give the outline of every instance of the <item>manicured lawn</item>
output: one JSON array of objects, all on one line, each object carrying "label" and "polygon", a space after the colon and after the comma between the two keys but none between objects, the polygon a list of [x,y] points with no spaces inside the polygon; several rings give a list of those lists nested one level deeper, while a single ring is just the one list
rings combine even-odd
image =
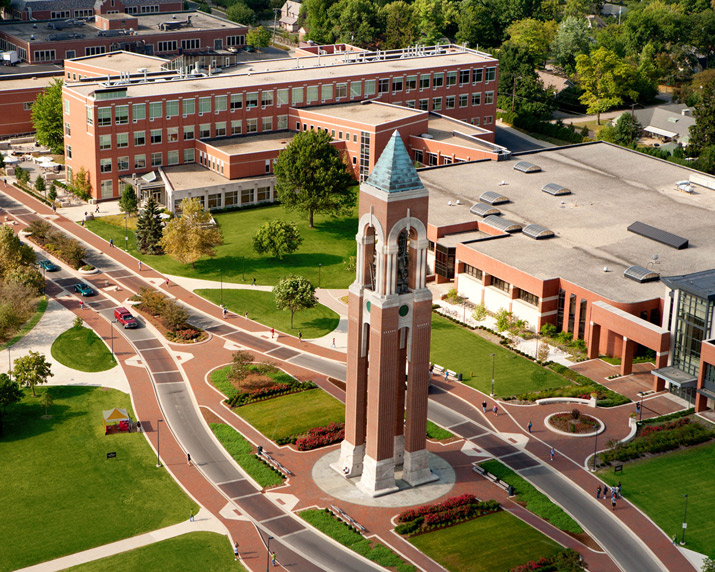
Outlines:
[{"label": "manicured lawn", "polygon": [[16,343],[31,331],[43,316],[48,304],[47,298],[43,296],[38,302],[37,309],[33,315],[20,328],[13,336],[13,337],[4,343],[0,344],[0,350],[3,350],[10,346],[14,345]]},{"label": "manicured lawn", "polygon": [[431,344],[431,358],[432,362],[462,374],[465,383],[487,394],[491,393],[492,358],[490,354],[494,353],[495,394],[499,396],[509,396],[549,388],[570,385],[569,381],[553,372],[534,363],[496,344],[490,342],[478,335],[438,315],[433,314]]},{"label": "manicured lawn", "polygon": [[315,427],[325,426],[332,422],[340,423],[344,422],[344,404],[319,388],[287,395],[235,408],[235,412],[271,440],[302,434]]},{"label": "manicured lawn", "polygon": [[713,470],[715,466],[715,442],[684,450],[665,454],[657,457],[624,464],[622,473],[614,474],[613,469],[605,469],[599,472],[601,478],[611,485],[621,482],[623,496],[638,506],[656,522],[670,538],[676,533],[679,543],[682,536],[682,526],[685,509],[684,495],[688,493],[687,526],[685,533],[686,547],[715,559],[715,489]]},{"label": "manicured lawn", "polygon": [[[43,420],[44,410],[28,392],[21,403],[9,409],[5,419],[4,436],[0,438],[2,499],[10,517],[0,520],[0,536],[3,548],[0,552],[0,570],[14,570],[174,524],[187,518],[190,510],[199,510],[196,504],[182,491],[165,470],[155,468],[156,456],[141,433],[104,435],[101,411],[115,407],[126,408],[133,416],[129,396],[118,391],[84,387],[55,386],[50,389],[55,404],[49,410],[52,419]],[[106,459],[107,452],[117,452],[116,459]]]},{"label": "manicured lawn", "polygon": [[[203,259],[197,262],[194,269],[189,265],[183,265],[165,256],[147,256],[139,254],[136,249],[134,233],[129,233],[129,249],[132,254],[162,273],[220,281],[222,271],[224,282],[250,283],[255,276],[258,284],[275,284],[281,276],[292,273],[304,276],[317,285],[319,264],[321,264],[321,286],[331,288],[345,288],[354,280],[354,272],[346,269],[343,260],[356,252],[355,237],[357,226],[357,217],[332,218],[321,215],[315,215],[315,229],[308,228],[307,218],[296,212],[288,213],[279,205],[214,215],[223,232],[224,244],[217,248],[217,256],[213,259]],[[280,260],[267,256],[259,256],[253,251],[251,238],[261,224],[272,219],[295,221],[298,225],[303,241],[298,251]],[[100,218],[86,223],[86,227],[107,240],[113,237],[115,246],[123,247],[125,240],[125,226],[113,226]]]},{"label": "manicured lawn", "polygon": [[[320,304],[310,309],[295,313],[293,322],[294,328],[290,329],[290,311],[286,310],[279,311],[275,305],[272,292],[252,290],[223,289],[223,303],[229,311],[242,315],[248,310],[248,317],[270,328],[297,336],[299,331],[303,334],[303,339],[311,339],[325,336],[334,330],[339,324],[339,315],[329,308]],[[194,292],[216,304],[220,304],[221,294],[220,289],[199,289]]]},{"label": "manicured lawn", "polygon": [[73,369],[86,372],[97,372],[109,370],[118,365],[110,350],[100,338],[91,329],[83,327],[72,327],[56,338],[51,347],[52,357],[64,365]]},{"label": "manicured lawn", "polygon": [[507,571],[526,562],[555,554],[562,549],[558,544],[504,510],[459,525],[412,537],[409,541],[448,570],[456,572],[484,572]]},{"label": "manicured lawn", "polygon": [[67,572],[104,572],[108,570],[150,570],[154,572],[173,572],[179,570],[211,570],[215,572],[226,572],[230,571],[247,572],[241,564],[234,561],[233,549],[228,538],[224,535],[202,531],[187,534],[159,542],[140,548],[70,568]]},{"label": "manicured lawn", "polygon": [[284,480],[283,476],[257,457],[251,443],[232,427],[226,424],[220,423],[210,423],[210,427],[212,431],[227,451],[242,468],[247,473],[262,487],[268,487],[282,484]]},{"label": "manicured lawn", "polygon": [[427,437],[431,439],[438,440],[448,439],[454,437],[452,433],[447,430],[440,427],[434,423],[428,420],[426,429]]}]

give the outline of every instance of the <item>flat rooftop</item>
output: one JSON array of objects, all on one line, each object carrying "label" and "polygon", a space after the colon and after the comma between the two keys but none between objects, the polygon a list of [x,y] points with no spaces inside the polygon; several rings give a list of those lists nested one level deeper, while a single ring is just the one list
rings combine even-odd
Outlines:
[{"label": "flat rooftop", "polygon": [[[172,81],[170,91],[165,82],[130,83],[127,87],[127,97],[145,97],[170,93],[175,95],[211,92],[218,89],[254,87],[258,89],[274,89],[283,85],[297,85],[308,77],[312,80],[347,80],[370,74],[414,73],[416,61],[426,69],[445,66],[468,66],[497,61],[487,54],[459,47],[443,48],[438,53],[428,52],[420,54],[404,49],[405,57],[391,59],[367,58],[362,61],[354,59],[362,53],[339,54],[324,56],[310,56],[295,58],[284,58],[246,63],[227,73],[204,78],[192,78]],[[96,83],[71,87],[79,95],[90,96],[97,88]]]},{"label": "flat rooftop", "polygon": [[151,56],[123,51],[118,51],[100,55],[81,57],[70,60],[67,69],[71,69],[73,63],[77,62],[83,65],[95,68],[99,71],[104,71],[108,73],[119,72],[137,73],[139,69],[146,68],[149,73],[162,71],[162,66],[168,63],[168,59],[156,56]]},{"label": "flat rooftop", "polygon": [[19,78],[11,76],[5,79],[6,76],[0,76],[0,91],[13,90],[22,90],[38,88],[44,88],[51,84],[56,79],[62,79],[62,73],[60,69],[57,75],[49,76],[36,76]]},{"label": "flat rooftop", "polygon": [[428,128],[427,135],[434,140],[472,149],[485,151],[486,150],[491,151],[498,147],[493,144],[480,140],[476,137],[491,133],[487,130],[456,119],[430,114],[428,122]]},{"label": "flat rooftop", "polygon": [[[179,13],[163,13],[144,15],[133,15],[125,14],[127,19],[137,18],[138,23],[137,28],[127,25],[126,30],[133,28],[133,35],[111,35],[113,31],[107,31],[107,37],[122,38],[150,35],[166,35],[168,39],[178,32],[184,33],[193,31],[210,30],[221,28],[233,28],[237,30],[245,30],[245,26],[201,12],[181,12]],[[100,37],[100,30],[93,21],[59,30],[48,28],[48,21],[28,22],[20,21],[0,22],[0,32],[30,42],[46,42],[51,40],[50,35],[54,38],[66,36],[71,34],[76,35],[75,40],[80,39],[86,40]],[[164,22],[179,22],[184,21],[191,17],[191,27],[186,27],[175,30],[162,31],[157,27]],[[61,24],[61,20],[52,20],[53,24]],[[29,39],[34,36],[34,40]]]},{"label": "flat rooftop", "polygon": [[[622,276],[631,264],[651,268],[662,276],[673,276],[711,269],[715,266],[715,246],[713,226],[715,219],[715,192],[699,185],[692,195],[676,189],[675,182],[688,179],[693,170],[604,142],[589,144],[523,153],[508,160],[457,164],[442,168],[422,170],[419,174],[430,195],[429,224],[443,226],[481,218],[468,212],[484,191],[495,191],[509,198],[511,202],[497,206],[505,219],[525,225],[533,223],[554,231],[555,238],[536,241],[518,232],[500,240],[479,242],[465,246],[543,280],[560,277],[597,293],[615,302],[630,302],[663,297],[665,286],[659,281],[641,284]],[[628,231],[627,227],[637,220],[689,240],[689,248],[678,250]],[[553,196],[540,190],[548,183],[556,183],[572,190],[571,195]],[[543,171],[529,174],[514,170],[514,165],[522,160],[538,165]],[[460,199],[461,206],[448,206],[448,202]],[[649,265],[657,253],[657,263]]]},{"label": "flat rooftop", "polygon": [[262,134],[253,134],[242,136],[209,139],[201,140],[206,144],[227,154],[232,155],[237,155],[260,152],[278,150],[283,150],[292,140],[296,133],[288,131],[281,131]]},{"label": "flat rooftop", "polygon": [[266,181],[267,184],[275,179],[272,175],[261,177],[249,177],[238,179],[230,180],[221,175],[198,164],[194,163],[165,167],[161,167],[165,177],[174,191],[179,191],[195,189],[207,189],[218,186],[225,188],[229,184],[257,182]]},{"label": "flat rooftop", "polygon": [[404,107],[400,106],[369,101],[365,103],[353,102],[355,103],[340,103],[314,107],[309,108],[305,110],[315,114],[362,123],[366,125],[377,126],[385,123],[412,117],[416,118],[422,116],[427,116],[428,112]]}]

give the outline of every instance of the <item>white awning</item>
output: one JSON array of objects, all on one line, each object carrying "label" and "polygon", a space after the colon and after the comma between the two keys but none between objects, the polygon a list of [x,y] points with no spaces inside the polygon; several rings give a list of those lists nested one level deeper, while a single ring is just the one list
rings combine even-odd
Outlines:
[{"label": "white awning", "polygon": [[655,127],[650,125],[646,127],[645,126],[644,131],[665,137],[672,138],[677,137],[678,133]]}]

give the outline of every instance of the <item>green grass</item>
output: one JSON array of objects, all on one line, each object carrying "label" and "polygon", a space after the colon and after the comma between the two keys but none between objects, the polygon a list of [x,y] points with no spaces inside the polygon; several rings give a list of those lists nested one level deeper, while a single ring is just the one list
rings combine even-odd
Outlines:
[{"label": "green grass", "polygon": [[108,570],[150,570],[154,572],[174,572],[180,570],[202,570],[209,569],[214,572],[227,572],[232,571],[247,572],[241,564],[234,561],[233,549],[227,537],[221,534],[201,531],[183,535],[95,561],[69,568],[67,572],[104,572]]},{"label": "green grass", "polygon": [[[52,419],[41,419],[45,411],[28,392],[19,404],[9,409],[5,419],[4,436],[0,438],[2,502],[11,516],[0,521],[0,536],[3,547],[0,551],[0,570],[14,570],[171,525],[188,518],[190,510],[198,511],[197,505],[184,494],[165,469],[156,469],[156,455],[140,432],[104,436],[102,411],[114,407],[126,408],[132,414],[129,396],[118,391],[84,387],[56,386],[49,389],[55,403],[49,410]],[[117,452],[116,459],[106,459],[107,452]]]},{"label": "green grass", "polygon": [[623,471],[615,474],[612,469],[599,470],[600,477],[611,485],[621,482],[623,495],[639,507],[655,521],[670,538],[677,533],[677,540],[681,541],[685,504],[684,494],[689,494],[687,513],[686,547],[715,559],[715,522],[712,517],[715,512],[715,480],[712,475],[715,464],[715,443],[710,443],[680,451],[664,454],[657,457],[624,464]]},{"label": "green grass", "polygon": [[[294,328],[290,329],[290,311],[286,310],[280,311],[276,308],[272,292],[253,290],[231,289],[223,289],[223,302],[229,311],[242,315],[248,310],[248,317],[268,327],[297,336],[299,331],[303,334],[303,339],[312,339],[324,336],[335,330],[339,323],[339,315],[325,306],[318,304],[313,308],[295,313],[293,322]],[[216,304],[220,303],[222,292],[218,289],[197,289],[196,293]]]},{"label": "green grass", "polygon": [[118,365],[110,350],[100,338],[91,329],[84,327],[72,327],[56,338],[51,347],[51,356],[62,364],[70,368],[86,372],[99,372],[111,369]]},{"label": "green grass", "polygon": [[[206,258],[196,262],[195,268],[177,262],[166,256],[146,256],[137,251],[134,233],[129,232],[129,252],[161,273],[213,280],[219,281],[223,272],[223,281],[249,284],[254,276],[259,284],[274,284],[285,274],[303,275],[317,285],[319,264],[321,264],[321,286],[325,288],[347,288],[354,278],[354,272],[346,270],[343,259],[356,251],[355,236],[358,219],[354,216],[335,218],[315,215],[315,228],[309,229],[306,217],[297,212],[287,213],[280,205],[219,214],[214,216],[223,231],[224,244],[216,249],[216,258]],[[253,251],[251,238],[261,224],[270,219],[280,219],[296,222],[303,240],[299,250],[281,260],[268,256],[259,256]],[[117,247],[125,247],[125,230],[123,224],[115,226],[99,218],[85,223],[86,227],[106,240],[113,238]]]},{"label": "green grass", "polygon": [[528,510],[546,520],[559,529],[577,534],[584,531],[570,516],[527,481],[497,460],[490,460],[479,464],[486,470],[508,484],[514,487],[517,500],[525,503]]},{"label": "green grass", "polygon": [[570,382],[561,376],[522,357],[497,344],[492,343],[471,331],[452,322],[433,313],[431,344],[431,362],[463,374],[463,380],[469,385],[487,394],[491,393],[492,359],[490,354],[494,354],[495,393],[499,396],[507,396],[550,388],[570,385]]},{"label": "green grass", "polygon": [[312,428],[327,425],[332,422],[340,423],[344,422],[345,405],[321,389],[317,388],[299,393],[291,394],[250,404],[234,409],[234,411],[264,435],[272,440],[303,434]]},{"label": "green grass", "polygon": [[379,543],[367,539],[325,510],[309,509],[298,513],[301,517],[313,526],[341,544],[383,567],[394,567],[399,572],[414,572],[417,568],[407,563],[389,548]]},{"label": "green grass", "polygon": [[242,468],[247,473],[262,487],[268,487],[282,484],[284,480],[283,476],[269,466],[258,458],[253,451],[253,446],[237,431],[231,426],[221,423],[211,423],[210,427],[214,434],[227,451]]},{"label": "green grass", "polygon": [[43,296],[39,301],[35,312],[20,328],[11,339],[1,344],[0,345],[0,350],[3,350],[15,344],[31,331],[43,316],[48,304],[48,299]]},{"label": "green grass", "polygon": [[438,440],[448,439],[454,437],[452,433],[447,430],[440,427],[434,423],[428,420],[426,429],[427,437],[431,439]]},{"label": "green grass", "polygon": [[238,393],[238,391],[231,381],[227,377],[231,367],[230,365],[215,370],[210,374],[209,378],[212,384],[230,400]]},{"label": "green grass", "polygon": [[459,572],[504,572],[529,561],[550,556],[559,552],[561,548],[558,544],[520,520],[505,511],[500,511],[455,526],[412,537],[408,541],[450,571]]}]

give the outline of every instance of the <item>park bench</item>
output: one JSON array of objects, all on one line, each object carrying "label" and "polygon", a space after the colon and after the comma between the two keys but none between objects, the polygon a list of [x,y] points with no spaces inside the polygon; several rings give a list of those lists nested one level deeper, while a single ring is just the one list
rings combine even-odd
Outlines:
[{"label": "park bench", "polygon": [[364,526],[360,524],[341,509],[335,505],[331,505],[330,509],[333,514],[342,520],[349,525],[355,528],[362,534],[368,531]]},{"label": "park bench", "polygon": [[[473,466],[473,470],[504,490],[509,493],[510,485],[501,480],[496,476],[490,473],[480,466],[476,464]],[[513,493],[513,489],[511,492]]]},{"label": "park bench", "polygon": [[259,454],[264,460],[274,467],[280,472],[286,476],[292,476],[293,474],[289,469],[284,466],[267,453],[261,451]]}]

